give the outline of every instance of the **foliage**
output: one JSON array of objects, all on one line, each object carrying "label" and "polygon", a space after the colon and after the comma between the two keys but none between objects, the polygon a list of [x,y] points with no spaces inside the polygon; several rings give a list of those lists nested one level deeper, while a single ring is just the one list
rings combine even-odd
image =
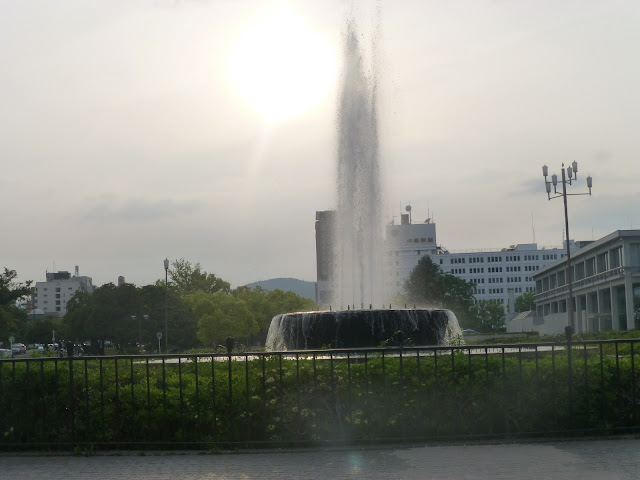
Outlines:
[{"label": "foliage", "polygon": [[474,298],[473,293],[474,285],[447,273],[442,273],[439,265],[435,264],[430,256],[423,256],[405,281],[402,301],[407,304],[413,304],[424,307],[438,307],[450,309],[456,314],[461,325],[465,327],[474,321],[469,317]]},{"label": "foliage", "polygon": [[18,273],[5,267],[3,272],[0,275],[0,340],[8,339],[10,335],[15,335],[23,332],[26,321],[26,315],[24,311],[16,307],[16,302],[32,293],[31,280],[24,283],[15,281]]},{"label": "foliage", "polygon": [[186,301],[197,318],[197,338],[206,345],[214,345],[216,341],[221,342],[227,337],[248,337],[258,331],[258,325],[249,309],[243,301],[223,292],[208,293],[198,291],[186,297]]},{"label": "foliage", "polygon": [[600,347],[580,346],[518,353],[497,349],[497,353],[469,354],[467,346],[436,351],[405,349],[403,356],[389,351],[352,352],[350,357],[340,353],[308,352],[304,356],[271,354],[240,356],[192,355],[174,363],[146,358],[118,357],[69,361],[45,359],[37,363],[0,361],[0,447],[17,448],[41,444],[73,447],[80,445],[140,448],[140,444],[166,444],[173,448],[200,448],[205,445],[297,445],[342,442],[403,441],[485,437],[512,438],[524,435],[559,435],[627,433],[640,430],[639,345],[621,341]]},{"label": "foliage", "polygon": [[490,302],[480,302],[471,307],[470,322],[466,325],[470,328],[483,332],[493,332],[503,327],[504,327],[505,317],[504,309],[501,304]]},{"label": "foliage", "polygon": [[266,341],[267,333],[273,317],[279,314],[297,312],[317,310],[317,305],[312,300],[302,297],[290,291],[275,290],[267,291],[258,286],[252,289],[244,286],[238,288],[233,291],[234,296],[245,303],[253,315],[259,327],[258,338],[258,342],[263,345]]},{"label": "foliage", "polygon": [[516,298],[515,303],[515,312],[524,312],[528,311],[535,310],[535,302],[534,300],[535,292],[531,291],[530,292],[526,292]]},{"label": "foliage", "polygon": [[[175,289],[182,296],[189,295],[199,291],[210,293],[222,292],[229,293],[231,289],[230,283],[223,280],[214,275],[202,270],[200,263],[193,264],[185,259],[179,259],[174,261],[168,271],[168,275],[171,283],[171,288]],[[158,281],[159,284],[164,282]]]},{"label": "foliage", "polygon": [[166,291],[164,286],[151,285],[140,288],[126,283],[117,287],[110,283],[97,288],[91,294],[81,291],[77,292],[67,304],[67,313],[63,321],[72,339],[76,341],[91,340],[92,345],[102,346],[106,340],[110,340],[121,350],[138,345],[148,345],[155,348],[157,332],[165,332],[165,307],[167,318],[169,345],[181,347],[192,346],[195,340],[195,319],[182,299],[173,291]]}]

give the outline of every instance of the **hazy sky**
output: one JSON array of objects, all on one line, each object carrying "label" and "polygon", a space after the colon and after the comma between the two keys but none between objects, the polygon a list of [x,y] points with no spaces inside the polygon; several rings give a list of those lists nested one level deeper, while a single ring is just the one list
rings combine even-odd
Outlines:
[{"label": "hazy sky", "polygon": [[118,274],[140,286],[164,277],[163,259],[187,258],[235,285],[281,276],[316,280],[314,212],[335,207],[336,109],[345,19],[354,16],[368,44],[373,27],[380,22],[380,128],[387,221],[410,201],[415,221],[424,221],[429,211],[437,224],[438,242],[450,250],[501,247],[534,240],[541,246],[562,244],[564,223],[562,199],[547,201],[540,167],[546,163],[558,175],[563,162],[579,161],[579,180],[570,192],[586,192],[585,176],[593,175],[593,196],[569,197],[570,234],[575,240],[598,238],[615,230],[640,227],[640,1],[580,0],[359,1],[127,0],[0,0],[0,220],[0,267],[16,268],[21,280],[43,281],[47,270],[73,270],[75,264],[98,285],[117,281]]}]

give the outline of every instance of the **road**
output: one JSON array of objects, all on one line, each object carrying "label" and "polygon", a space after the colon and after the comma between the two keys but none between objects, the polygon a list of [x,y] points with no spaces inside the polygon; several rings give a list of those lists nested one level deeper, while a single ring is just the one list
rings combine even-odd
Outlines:
[{"label": "road", "polygon": [[393,447],[326,449],[291,451],[258,451],[238,453],[209,453],[97,452],[88,457],[64,455],[50,456],[27,454],[0,454],[0,474],[2,478],[64,480],[89,479],[112,480],[128,479],[171,480],[237,479],[252,480],[380,479],[425,480],[473,479],[536,480],[540,479],[621,480],[636,480],[640,478],[640,438],[615,439],[538,443]]}]

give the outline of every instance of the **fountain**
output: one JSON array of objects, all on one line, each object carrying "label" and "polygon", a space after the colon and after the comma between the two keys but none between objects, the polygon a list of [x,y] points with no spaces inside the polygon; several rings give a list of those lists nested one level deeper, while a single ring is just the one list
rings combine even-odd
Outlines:
[{"label": "fountain", "polygon": [[334,304],[355,306],[345,311],[321,311],[278,315],[273,318],[269,329],[266,346],[269,351],[300,349],[376,347],[383,344],[395,335],[401,335],[415,345],[442,345],[462,337],[455,314],[445,309],[428,309],[366,310],[365,305],[388,301],[384,286],[383,253],[379,148],[377,110],[376,33],[373,39],[373,58],[370,68],[365,69],[361,39],[352,20],[346,24],[344,66],[338,111],[337,182],[338,204],[331,238],[333,257],[331,263],[331,300]]},{"label": "fountain", "polygon": [[300,350],[330,348],[355,348],[380,346],[401,332],[405,342],[417,345],[447,345],[462,337],[456,316],[451,311],[443,309],[403,309],[375,310],[363,310],[302,312],[278,315],[273,318],[269,330],[266,345],[267,351]]}]

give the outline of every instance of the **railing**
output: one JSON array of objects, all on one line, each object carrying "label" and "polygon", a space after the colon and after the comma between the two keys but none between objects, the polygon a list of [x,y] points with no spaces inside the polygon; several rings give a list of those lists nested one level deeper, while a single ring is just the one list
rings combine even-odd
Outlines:
[{"label": "railing", "polygon": [[143,448],[190,448],[303,445],[520,437],[633,432],[640,430],[640,379],[637,374],[640,339],[554,343],[309,351],[226,354],[153,355],[67,358],[19,358],[0,361],[0,449]]}]

